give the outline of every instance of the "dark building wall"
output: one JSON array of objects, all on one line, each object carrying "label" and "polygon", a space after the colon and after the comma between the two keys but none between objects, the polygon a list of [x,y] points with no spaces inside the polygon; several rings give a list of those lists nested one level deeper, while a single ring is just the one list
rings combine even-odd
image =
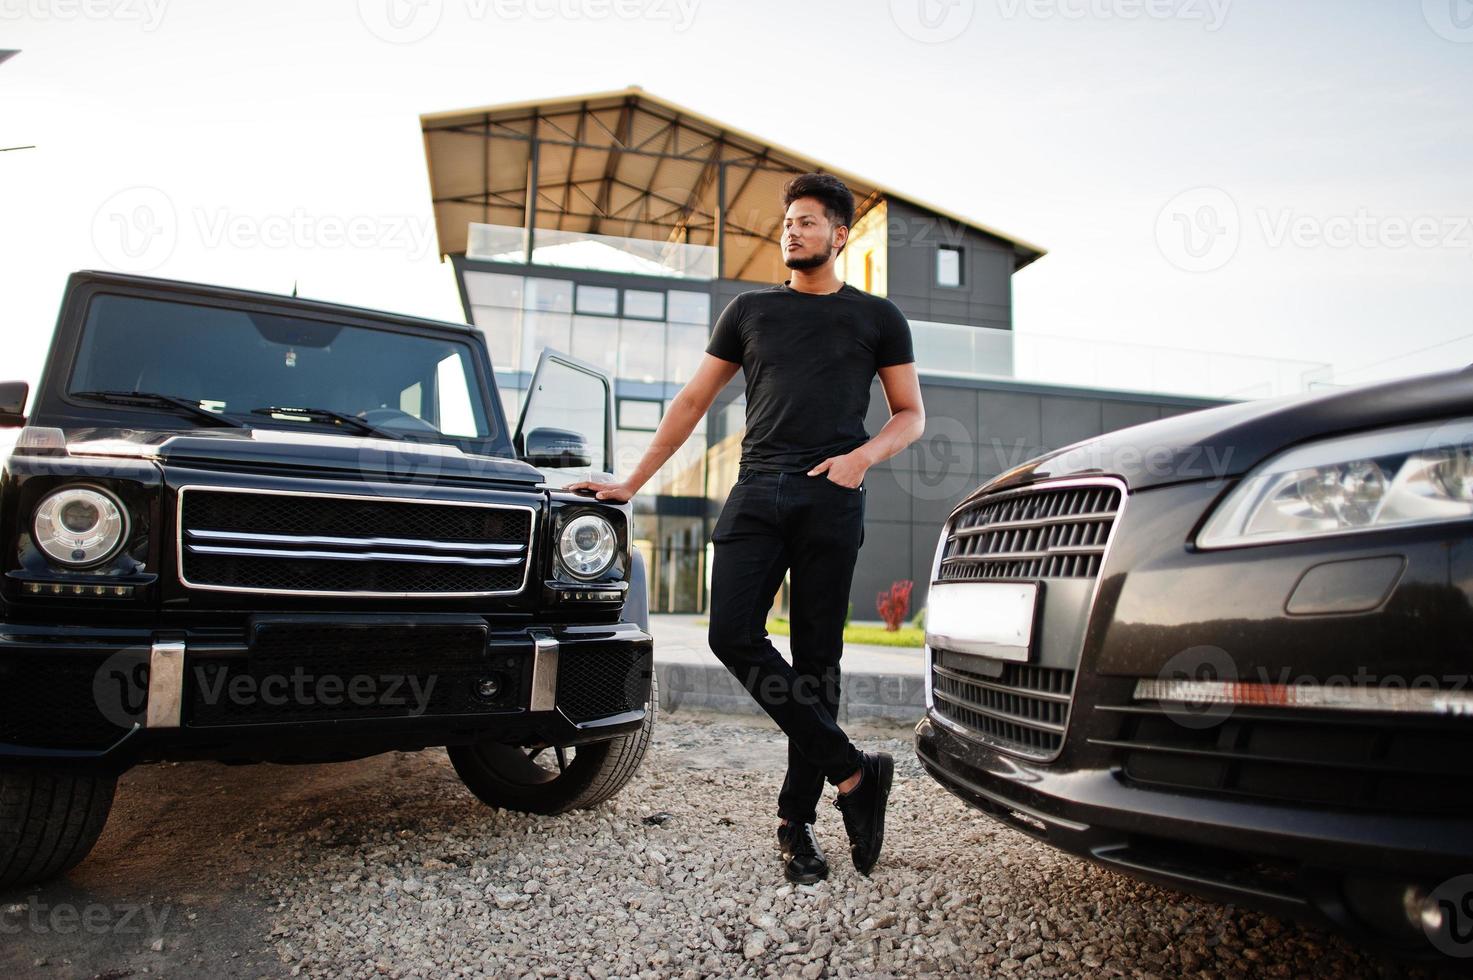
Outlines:
[{"label": "dark building wall", "polygon": [[[876,597],[898,579],[913,581],[911,616],[925,604],[930,569],[944,519],[965,496],[988,479],[1039,454],[1116,429],[1221,403],[1216,401],[1019,383],[922,378],[922,392],[927,415],[926,435],[892,459],[871,468],[866,477],[866,528],[850,594],[855,620],[877,620]],[[889,418],[881,384],[874,382],[866,427],[872,437]]]},{"label": "dark building wall", "polygon": [[[1007,329],[1012,329],[1011,278],[1015,262],[1013,245],[898,199],[888,199],[887,295],[908,318]],[[963,255],[962,285],[955,288],[936,285],[936,249],[941,245],[961,247]]]}]

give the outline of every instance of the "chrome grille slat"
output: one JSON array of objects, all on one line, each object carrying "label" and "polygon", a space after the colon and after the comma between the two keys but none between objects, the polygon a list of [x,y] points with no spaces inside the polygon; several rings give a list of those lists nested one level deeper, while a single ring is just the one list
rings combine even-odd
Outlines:
[{"label": "chrome grille slat", "polygon": [[1041,485],[983,496],[951,516],[937,581],[1006,580],[1053,578],[1093,578],[1098,574],[1109,535],[1121,503],[1121,493],[1117,486]]},{"label": "chrome grille slat", "polygon": [[518,543],[483,543],[468,541],[442,541],[381,537],[344,537],[291,535],[191,529],[186,532],[187,537],[195,539],[309,546],[388,547],[415,548],[431,551],[447,551],[473,553],[522,553],[526,547]]},{"label": "chrome grille slat", "polygon": [[485,567],[518,565],[523,561],[522,557],[496,558],[478,558],[446,554],[430,555],[396,552],[366,552],[299,550],[255,548],[221,545],[200,545],[190,544],[185,547],[189,553],[247,557],[277,558],[291,560],[370,561],[436,564],[456,564]]}]

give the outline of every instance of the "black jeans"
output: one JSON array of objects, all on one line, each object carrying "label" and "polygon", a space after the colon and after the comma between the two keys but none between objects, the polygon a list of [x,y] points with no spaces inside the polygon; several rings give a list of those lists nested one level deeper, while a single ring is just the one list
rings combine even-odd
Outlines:
[{"label": "black jeans", "polygon": [[[788,769],[778,803],[779,816],[795,823],[814,823],[825,779],[837,784],[855,773],[860,754],[837,723],[843,631],[854,568],[864,534],[865,489],[848,489],[822,476],[757,471],[742,467],[712,534],[714,548],[708,641],[714,653],[788,737]],[[764,621],[784,577],[790,571],[791,666],[769,641]]]}]

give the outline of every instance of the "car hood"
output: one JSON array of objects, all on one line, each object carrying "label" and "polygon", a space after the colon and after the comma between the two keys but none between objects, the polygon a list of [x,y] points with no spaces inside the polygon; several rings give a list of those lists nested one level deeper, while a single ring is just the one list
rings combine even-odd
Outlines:
[{"label": "car hood", "polygon": [[520,460],[464,453],[458,447],[404,440],[255,428],[194,431],[115,429],[73,429],[67,433],[67,453],[79,457],[123,457],[153,459],[162,464],[208,468],[257,467],[340,471],[393,482],[425,482],[443,479],[452,482],[494,481],[534,485],[544,480],[539,470]]},{"label": "car hood", "polygon": [[1104,475],[1120,477],[1132,490],[1203,479],[1220,480],[1240,476],[1267,458],[1295,444],[1344,433],[1473,414],[1473,370],[1469,369],[1323,392],[1231,404],[1193,412],[1112,432],[1035,458],[994,478],[972,495],[1057,478]]}]

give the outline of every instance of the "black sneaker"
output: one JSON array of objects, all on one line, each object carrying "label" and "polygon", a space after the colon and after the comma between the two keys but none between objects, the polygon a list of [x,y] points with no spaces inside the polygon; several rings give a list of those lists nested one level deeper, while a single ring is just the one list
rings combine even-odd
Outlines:
[{"label": "black sneaker", "polygon": [[800,884],[811,884],[826,878],[829,870],[827,862],[819,846],[812,823],[797,824],[792,822],[778,826],[778,839],[784,864],[784,875],[788,881]]},{"label": "black sneaker", "polygon": [[833,804],[840,810],[850,842],[854,866],[861,874],[868,875],[878,860],[883,843],[885,814],[892,782],[894,765],[892,757],[885,753],[866,753],[861,753],[860,769],[862,774],[860,784],[847,794],[840,793]]}]

